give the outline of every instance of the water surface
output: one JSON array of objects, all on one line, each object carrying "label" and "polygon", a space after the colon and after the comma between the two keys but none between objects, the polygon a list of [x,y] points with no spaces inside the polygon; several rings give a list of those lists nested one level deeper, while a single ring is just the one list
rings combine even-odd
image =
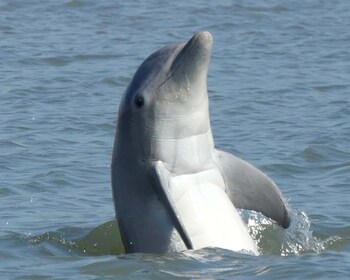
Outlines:
[{"label": "water surface", "polygon": [[[96,279],[106,277],[117,279],[230,279],[235,278],[285,279],[306,278],[311,279],[348,278],[350,264],[350,219],[348,213],[350,205],[350,116],[349,49],[350,3],[343,1],[236,1],[209,2],[205,1],[24,1],[2,0],[0,5],[0,273],[3,279]],[[113,143],[117,108],[122,94],[139,64],[150,54],[166,44],[188,40],[196,31],[207,30],[213,34],[215,42],[208,81],[212,127],[217,147],[235,153],[268,173],[278,184],[289,201],[293,215],[293,225],[286,231],[280,229],[264,217],[255,213],[242,213],[263,254],[258,257],[212,248],[161,256],[142,254],[123,255],[116,236],[117,231],[112,222],[114,214],[110,183],[110,162]]]}]

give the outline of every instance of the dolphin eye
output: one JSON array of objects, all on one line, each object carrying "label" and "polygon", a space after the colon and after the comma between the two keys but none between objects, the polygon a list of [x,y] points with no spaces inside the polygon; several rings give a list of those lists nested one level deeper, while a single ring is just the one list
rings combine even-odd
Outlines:
[{"label": "dolphin eye", "polygon": [[134,104],[139,108],[140,108],[144,105],[144,101],[143,97],[137,96],[134,100]]}]

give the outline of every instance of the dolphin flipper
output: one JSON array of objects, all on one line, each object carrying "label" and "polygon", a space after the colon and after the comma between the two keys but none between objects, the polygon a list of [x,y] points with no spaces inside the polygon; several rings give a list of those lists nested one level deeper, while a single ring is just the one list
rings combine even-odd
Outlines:
[{"label": "dolphin flipper", "polygon": [[285,228],[288,228],[290,224],[290,218],[287,209],[287,204],[282,194],[275,183],[265,174],[247,162],[226,152],[216,150],[216,161],[225,181],[228,195],[236,208],[252,210],[257,211],[276,221],[280,225]]},{"label": "dolphin flipper", "polygon": [[163,162],[159,161],[155,161],[152,165],[151,171],[154,182],[154,187],[159,199],[167,210],[172,219],[176,229],[180,235],[188,250],[189,249],[193,249],[192,243],[182,221],[181,217],[178,212],[175,204],[170,194],[170,190],[169,183],[171,174],[165,167]]}]

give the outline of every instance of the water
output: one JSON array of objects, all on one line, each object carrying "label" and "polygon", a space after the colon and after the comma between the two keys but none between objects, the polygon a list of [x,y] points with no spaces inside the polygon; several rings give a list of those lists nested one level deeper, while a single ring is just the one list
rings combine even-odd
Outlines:
[{"label": "water", "polygon": [[[97,279],[105,277],[116,279],[207,279],[258,278],[262,279],[329,278],[346,279],[350,271],[350,219],[348,213],[350,202],[350,112],[349,51],[350,35],[350,4],[345,1],[216,1],[25,1],[1,0],[0,5],[0,273],[2,279]],[[208,30],[213,34],[215,41],[209,76],[209,89],[212,126],[217,146],[244,158],[268,173],[278,184],[289,201],[293,215],[293,223],[287,231],[282,230],[261,215],[246,212],[242,213],[263,255],[258,257],[212,248],[161,256],[141,254],[124,255],[113,219],[114,215],[110,184],[110,160],[114,136],[116,113],[121,95],[139,64],[152,52],[169,43],[187,40],[199,30]]]}]

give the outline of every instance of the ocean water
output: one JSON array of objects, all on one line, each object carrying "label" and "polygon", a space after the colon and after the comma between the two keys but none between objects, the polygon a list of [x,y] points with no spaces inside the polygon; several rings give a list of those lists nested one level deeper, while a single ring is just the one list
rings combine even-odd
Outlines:
[{"label": "ocean water", "polygon": [[[347,279],[350,272],[350,129],[350,1],[306,1],[94,1],[90,0],[34,1],[0,0],[0,274],[2,279],[246,279],[254,278],[265,279]],[[124,254],[115,222],[110,182],[110,164],[118,105],[122,94],[140,63],[150,54],[166,44],[187,40],[195,33],[202,30],[210,30],[215,40],[208,81],[212,127],[217,147],[229,151],[259,167],[275,180],[288,200],[292,211],[292,226],[287,230],[280,229],[269,220],[258,213],[241,212],[262,254],[257,257],[214,248],[163,255]]]}]

